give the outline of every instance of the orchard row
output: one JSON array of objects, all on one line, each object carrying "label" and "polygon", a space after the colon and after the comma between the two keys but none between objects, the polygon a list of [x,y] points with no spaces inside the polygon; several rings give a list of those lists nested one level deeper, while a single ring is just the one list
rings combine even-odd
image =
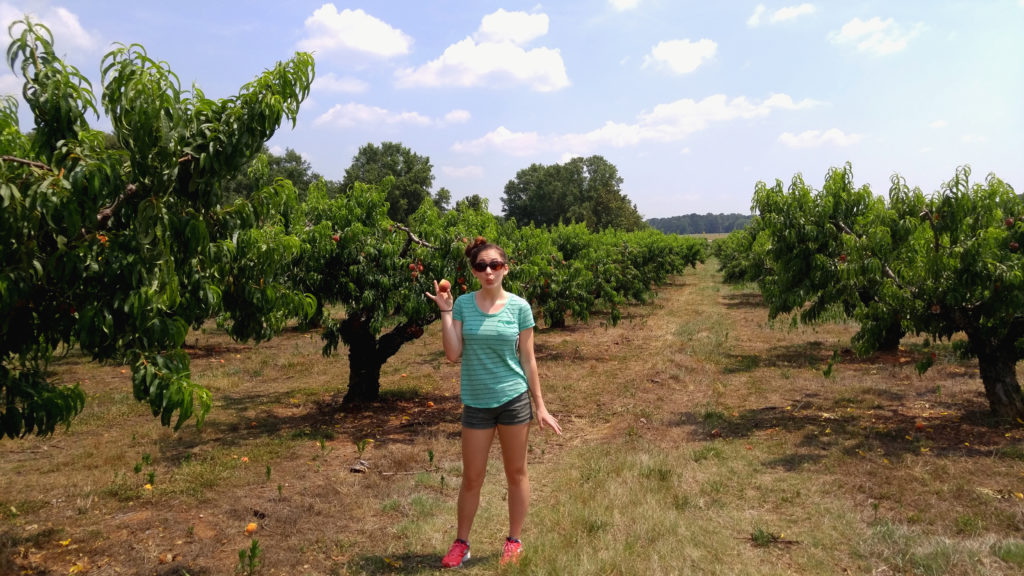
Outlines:
[{"label": "orchard row", "polygon": [[[13,25],[8,61],[26,84],[22,93],[36,120],[30,131],[19,127],[17,100],[0,98],[0,433],[8,437],[52,433],[59,425],[68,425],[84,406],[85,394],[77,385],[54,381],[48,365],[54,355],[76,347],[96,360],[129,364],[134,393],[164,424],[178,427],[193,417],[199,425],[212,404],[209,392],[192,380],[184,345],[187,332],[214,318],[235,339],[261,341],[272,337],[291,321],[322,325],[327,355],[343,344],[349,349],[350,379],[346,401],[374,400],[379,392],[380,367],[405,343],[422,335],[424,327],[437,319],[437,307],[424,296],[436,280],[448,278],[457,294],[474,289],[463,252],[467,240],[480,234],[506,247],[511,262],[507,288],[531,300],[542,323],[559,327],[570,315],[583,322],[596,315],[615,324],[625,303],[644,302],[655,285],[704,259],[706,241],[665,236],[655,231],[590,233],[584,226],[522,227],[472,207],[442,213],[428,200],[402,224],[389,219],[386,193],[393,181],[371,186],[359,183],[331,199],[322,185],[313,186],[302,203],[289,180],[271,180],[262,148],[285,119],[293,123],[315,75],[312,56],[303,52],[265,71],[231,98],[211,101],[199,89],[182,90],[177,76],[138,45],[119,46],[102,58],[102,108],[112,123],[113,137],[90,128],[86,116],[98,110],[91,84],[77,69],[55,56],[50,30],[27,19]],[[223,188],[248,167],[252,189],[237,199]],[[342,310],[337,318],[324,314],[325,310]]]},{"label": "orchard row", "polygon": [[[1024,239],[1024,203],[1010,185],[991,174],[982,182],[970,182],[970,168],[963,167],[936,193],[927,195],[894,174],[887,198],[874,195],[868,186],[854,186],[851,166],[829,170],[821,190],[811,188],[798,173],[786,189],[780,180],[772,186],[759,182],[752,201],[756,216],[748,227],[716,242],[713,248],[726,281],[757,282],[772,317],[792,313],[794,321],[813,322],[835,312],[857,320],[861,326],[852,343],[861,355],[882,348],[895,348],[906,334],[927,335],[926,342],[950,340],[962,355],[977,357],[981,377],[993,414],[1013,422],[1024,421],[1024,402],[1015,367],[1024,354],[1024,258],[1019,249]],[[924,354],[917,368],[923,373],[931,366],[935,355]]]}]

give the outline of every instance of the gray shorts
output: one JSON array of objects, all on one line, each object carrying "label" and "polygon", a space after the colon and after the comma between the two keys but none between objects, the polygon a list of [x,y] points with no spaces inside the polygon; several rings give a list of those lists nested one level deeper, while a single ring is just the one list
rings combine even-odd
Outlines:
[{"label": "gray shorts", "polygon": [[464,405],[462,416],[462,426],[471,429],[491,429],[499,425],[507,426],[524,424],[531,421],[533,416],[529,391],[525,391],[511,400],[499,406],[491,408],[480,408]]}]

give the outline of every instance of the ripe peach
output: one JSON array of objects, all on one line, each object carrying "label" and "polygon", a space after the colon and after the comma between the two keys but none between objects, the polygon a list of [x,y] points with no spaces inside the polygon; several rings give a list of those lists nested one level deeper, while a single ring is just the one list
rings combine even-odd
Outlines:
[{"label": "ripe peach", "polygon": [[438,291],[442,293],[450,291],[451,287],[451,283],[446,279],[442,279],[438,284]]}]

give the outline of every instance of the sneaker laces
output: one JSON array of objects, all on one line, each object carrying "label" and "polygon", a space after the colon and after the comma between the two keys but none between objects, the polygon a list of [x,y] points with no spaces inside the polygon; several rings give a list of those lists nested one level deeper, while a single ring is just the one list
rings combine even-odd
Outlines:
[{"label": "sneaker laces", "polygon": [[522,547],[521,541],[507,536],[503,549],[503,553],[501,561],[501,564],[505,564],[509,562],[517,562],[519,554],[520,554]]}]

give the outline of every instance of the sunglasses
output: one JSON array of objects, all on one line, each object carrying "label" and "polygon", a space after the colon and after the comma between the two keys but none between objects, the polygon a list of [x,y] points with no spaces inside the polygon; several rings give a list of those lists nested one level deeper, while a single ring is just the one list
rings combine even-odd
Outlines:
[{"label": "sunglasses", "polygon": [[484,272],[488,267],[492,270],[496,271],[500,269],[505,266],[505,263],[499,260],[492,260],[486,263],[479,261],[473,263],[472,266],[473,269],[479,272]]}]

